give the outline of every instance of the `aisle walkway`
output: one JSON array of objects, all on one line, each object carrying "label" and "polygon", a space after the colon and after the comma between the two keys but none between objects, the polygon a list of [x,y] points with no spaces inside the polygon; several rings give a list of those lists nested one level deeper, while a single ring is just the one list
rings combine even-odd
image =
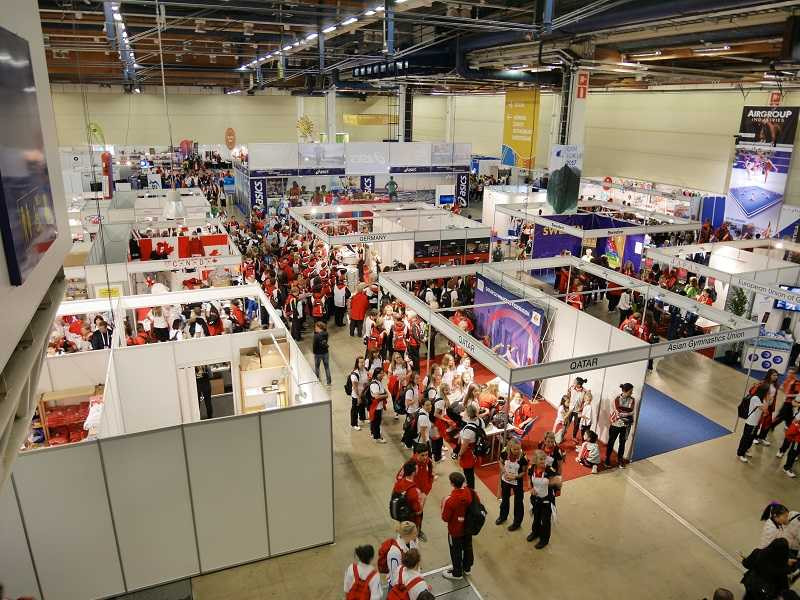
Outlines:
[{"label": "aisle walkway", "polygon": [[[800,506],[800,487],[781,473],[773,448],[754,447],[755,458],[746,466],[735,459],[736,433],[640,461],[623,471],[615,470],[569,482],[558,502],[559,517],[550,546],[539,552],[524,540],[531,521],[527,515],[523,530],[511,533],[493,524],[499,509],[489,490],[479,481],[478,488],[490,512],[486,527],[475,541],[476,559],[472,579],[485,600],[506,600],[543,594],[555,599],[591,598],[597,600],[628,598],[689,599],[706,597],[720,584],[738,591],[739,572],[732,556],[752,548],[760,533],[759,513],[773,498]],[[349,404],[342,389],[355,355],[363,352],[363,343],[331,327],[334,416],[336,544],[195,578],[192,584],[196,600],[332,600],[341,598],[342,574],[356,544],[370,543],[376,546],[393,532],[387,505],[394,475],[409,453],[400,445],[401,423],[387,418],[386,446],[373,443],[366,429],[355,433],[348,425]],[[736,405],[744,385],[744,375],[691,352],[660,361],[648,383],[724,427],[733,429]],[[430,540],[422,545],[423,569],[433,570],[449,563],[445,526],[438,517],[438,506],[448,491],[446,475],[456,467],[449,459],[436,468],[440,475],[428,500],[424,526]],[[292,453],[302,455],[302,438]],[[309,335],[301,344],[310,353]]]}]

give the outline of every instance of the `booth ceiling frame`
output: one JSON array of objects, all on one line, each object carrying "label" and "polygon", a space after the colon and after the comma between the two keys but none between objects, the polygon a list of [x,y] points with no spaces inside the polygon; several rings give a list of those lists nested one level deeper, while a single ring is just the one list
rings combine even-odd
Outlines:
[{"label": "booth ceiling frame", "polygon": [[[398,241],[402,240],[429,241],[436,239],[472,239],[489,238],[491,234],[491,227],[483,226],[479,223],[458,215],[453,215],[448,211],[420,202],[400,203],[348,204],[332,206],[315,206],[293,207],[289,209],[290,216],[298,222],[301,227],[311,232],[314,236],[330,246],[358,243],[368,243]],[[421,219],[430,216],[453,218],[464,225],[450,229],[426,229],[379,233],[361,233],[342,235],[328,235],[315,222],[314,216],[318,214],[365,212],[372,212],[374,217],[408,216],[414,210]],[[358,219],[344,217],[342,220],[350,221]]]},{"label": "booth ceiling frame", "polygon": [[[775,285],[756,281],[746,275],[734,274],[710,267],[681,257],[683,255],[711,252],[716,248],[729,247],[743,251],[752,249],[783,250],[800,254],[800,244],[773,238],[762,239],[740,240],[658,248],[645,248],[645,256],[659,263],[666,264],[671,268],[683,268],[690,272],[707,276],[743,289],[779,300],[794,304],[800,304],[800,294],[785,290]],[[774,259],[786,265],[772,269],[761,269],[749,273],[757,273],[774,270],[779,272],[783,269],[793,268],[797,269],[800,265],[780,259]]]},{"label": "booth ceiling frame", "polygon": [[[690,351],[756,338],[759,334],[759,325],[746,319],[694,301],[685,297],[572,256],[558,256],[550,258],[409,270],[380,273],[377,282],[384,291],[394,296],[452,342],[462,347],[472,357],[511,385],[618,365],[629,364],[681,352]],[[432,308],[402,286],[407,283],[421,280],[438,279],[480,274],[496,281],[511,280],[517,285],[525,283],[514,275],[521,271],[554,269],[567,267],[589,273],[628,288],[635,288],[647,296],[695,313],[730,329],[723,331],[667,341],[640,347],[582,356],[529,366],[513,367],[504,359],[458,327],[438,310]],[[555,298],[539,290],[539,299],[550,302]],[[537,298],[531,296],[523,299],[536,302]],[[497,304],[512,304],[508,301]]]},{"label": "booth ceiling frame", "polygon": [[[666,233],[699,230],[701,226],[699,222],[636,208],[626,206],[627,212],[641,212],[648,213],[651,219],[658,215],[666,222],[652,225],[643,225],[620,218],[616,219],[627,226],[598,229],[584,229],[556,221],[548,217],[528,212],[538,209],[525,203],[496,205],[496,210],[501,213],[574,236],[582,240],[607,237],[620,235]],[[593,202],[589,205],[596,206],[613,205],[613,203]],[[583,202],[580,207],[587,206]],[[578,213],[582,214],[593,214],[591,213]]]}]

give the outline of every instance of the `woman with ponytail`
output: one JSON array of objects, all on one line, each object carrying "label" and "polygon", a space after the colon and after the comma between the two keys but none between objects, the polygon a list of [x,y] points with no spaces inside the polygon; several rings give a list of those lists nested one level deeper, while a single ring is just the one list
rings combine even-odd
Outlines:
[{"label": "woman with ponytail", "polygon": [[784,537],[784,527],[788,524],[789,518],[789,511],[784,505],[774,502],[766,506],[760,518],[764,523],[758,548],[766,548],[773,540]]}]

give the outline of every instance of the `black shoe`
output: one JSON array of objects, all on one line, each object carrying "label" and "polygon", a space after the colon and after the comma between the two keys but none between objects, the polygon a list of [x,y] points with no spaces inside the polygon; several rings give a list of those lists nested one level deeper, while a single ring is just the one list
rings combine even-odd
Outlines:
[{"label": "black shoe", "polygon": [[516,523],[512,523],[507,529],[509,530],[507,531],[515,531],[520,529],[521,525]]},{"label": "black shoe", "polygon": [[504,523],[506,519],[505,519],[498,517],[495,522],[495,525],[500,525]]},{"label": "black shoe", "polygon": [[542,540],[540,540],[535,546],[536,549],[542,549],[548,545],[548,542],[546,542]]},{"label": "black shoe", "polygon": [[531,533],[527,536],[526,540],[529,542],[531,542],[533,541],[539,537],[537,534]]},{"label": "black shoe", "polygon": [[607,459],[604,463],[605,467],[611,467],[611,462],[608,460]]}]

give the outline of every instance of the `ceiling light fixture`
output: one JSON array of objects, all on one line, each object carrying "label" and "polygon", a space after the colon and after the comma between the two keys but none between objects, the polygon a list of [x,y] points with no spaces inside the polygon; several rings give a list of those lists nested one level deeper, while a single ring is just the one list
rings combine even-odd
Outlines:
[{"label": "ceiling light fixture", "polygon": [[286,51],[291,50],[292,46],[291,44],[288,45],[283,47],[283,50]]},{"label": "ceiling light fixture", "polygon": [[377,12],[384,12],[385,8],[383,5],[379,5],[374,8],[374,10]]},{"label": "ceiling light fixture", "polygon": [[372,16],[376,14],[376,12],[377,11],[369,9],[371,10],[367,10],[364,14],[366,16]]},{"label": "ceiling light fixture", "polygon": [[727,45],[724,45],[720,47],[708,47],[692,49],[693,53],[698,53],[702,54],[707,53],[713,53],[727,51],[731,49],[731,46]]},{"label": "ceiling light fixture", "polygon": [[301,42],[299,41],[292,43],[293,48],[294,47],[296,47],[300,46]]},{"label": "ceiling light fixture", "polygon": [[325,28],[321,31],[324,33],[330,33],[336,30],[336,26],[330,26]]},{"label": "ceiling light fixture", "polygon": [[317,33],[312,33],[305,37],[306,41],[310,41],[315,39],[319,36],[318,35]]},{"label": "ceiling light fixture", "polygon": [[346,19],[340,24],[343,26],[347,26],[357,22],[359,20],[355,17],[350,17]]},{"label": "ceiling light fixture", "polygon": [[628,57],[633,58],[645,58],[661,56],[663,52],[660,50],[655,50],[655,51],[635,53],[633,54],[629,54]]}]

